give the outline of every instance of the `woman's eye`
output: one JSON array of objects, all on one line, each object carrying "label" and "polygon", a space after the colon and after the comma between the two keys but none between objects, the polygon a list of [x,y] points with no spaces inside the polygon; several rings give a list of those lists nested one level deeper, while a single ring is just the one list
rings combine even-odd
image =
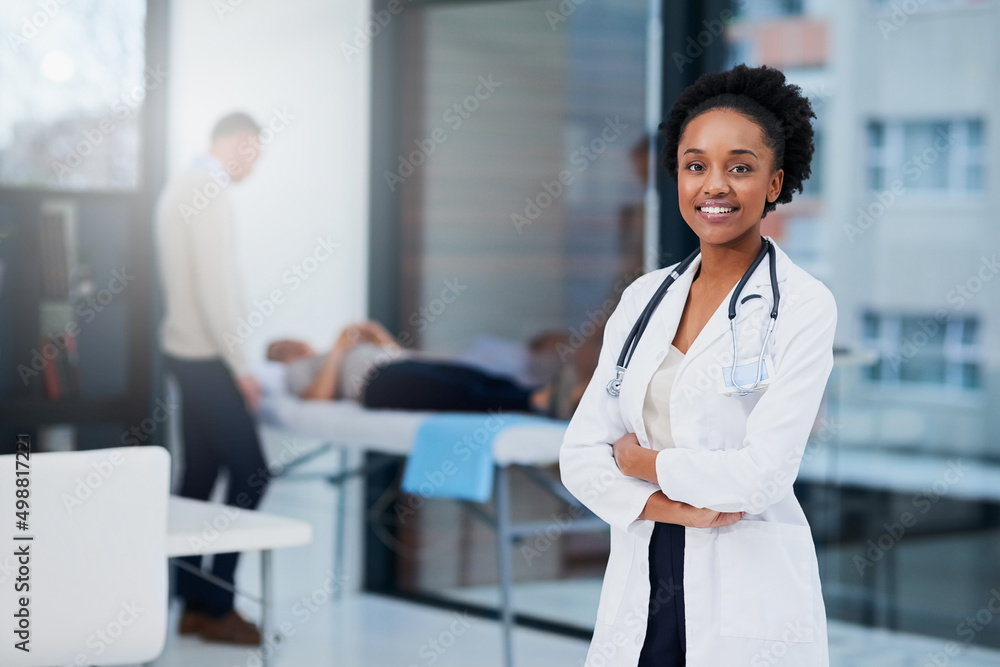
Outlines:
[{"label": "woman's eye", "polygon": [[[733,170],[737,173],[749,173],[750,171],[749,167],[745,165],[738,165],[733,168]],[[736,171],[739,170],[741,171]]]},{"label": "woman's eye", "polygon": [[689,170],[696,171],[700,171],[702,167],[703,166],[697,163],[692,163],[687,166],[688,171]]}]

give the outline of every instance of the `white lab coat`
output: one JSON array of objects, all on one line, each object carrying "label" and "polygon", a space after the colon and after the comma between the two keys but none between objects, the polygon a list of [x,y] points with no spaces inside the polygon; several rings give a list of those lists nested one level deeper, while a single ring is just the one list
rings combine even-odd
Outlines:
[{"label": "white lab coat", "polygon": [[[778,320],[768,343],[772,377],[765,391],[734,398],[721,393],[721,368],[733,360],[728,315],[729,293],[688,350],[678,369],[670,397],[671,431],[676,448],[659,451],[656,461],[658,485],[622,475],[613,458],[611,443],[633,431],[643,446],[650,446],[641,414],[647,387],[673,340],[699,259],[672,285],[652,317],[631,360],[617,399],[606,392],[627,334],[654,291],[673,267],[650,272],[629,286],[607,324],[598,367],[568,427],[560,454],[562,482],[576,497],[611,526],[611,551],[602,589],[594,635],[585,665],[636,666],[644,639],[650,592],[648,546],[654,522],[637,519],[649,496],[659,488],[671,499],[719,511],[747,511],[743,520],[725,528],[685,529],[684,594],[688,667],[755,667],[762,666],[826,667],[828,663],[826,620],[815,551],[806,518],[791,489],[832,367],[832,346],[837,316],[835,299],[825,286],[796,265],[776,246],[776,269],[780,294]],[[763,259],[740,295],[761,294],[739,306],[737,322],[741,364],[757,360],[772,301],[768,259]]]}]

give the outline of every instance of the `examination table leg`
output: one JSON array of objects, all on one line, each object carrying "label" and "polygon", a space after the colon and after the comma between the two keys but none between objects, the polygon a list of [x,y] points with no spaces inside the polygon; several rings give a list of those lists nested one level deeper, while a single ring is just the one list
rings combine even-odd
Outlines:
[{"label": "examination table leg", "polygon": [[502,638],[503,666],[513,667],[513,652],[512,639],[513,611],[511,599],[513,581],[511,552],[512,544],[510,505],[509,472],[506,466],[496,466],[496,504],[498,564],[500,584],[500,611],[502,627]]},{"label": "examination table leg", "polygon": [[261,650],[261,661],[262,667],[269,667],[272,655],[277,648],[281,641],[276,641],[273,645],[269,646],[273,639],[270,635],[270,616],[272,600],[271,581],[272,554],[271,550],[262,550],[261,555],[261,582],[262,586],[261,599],[261,625],[260,629],[262,641]]},{"label": "examination table leg", "polygon": [[[342,574],[345,570],[344,562],[347,490],[346,485],[346,479],[337,485],[336,496],[337,505],[335,518],[336,524],[334,531],[334,573]],[[348,471],[348,452],[346,447],[340,447],[338,473],[345,475]],[[335,601],[342,597],[343,585],[335,585],[333,597]]]}]

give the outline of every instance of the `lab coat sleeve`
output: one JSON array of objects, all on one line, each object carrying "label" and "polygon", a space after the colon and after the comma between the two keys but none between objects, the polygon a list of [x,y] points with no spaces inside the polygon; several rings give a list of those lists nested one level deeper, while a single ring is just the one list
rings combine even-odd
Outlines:
[{"label": "lab coat sleeve", "polygon": [[699,507],[725,512],[743,511],[757,515],[790,493],[833,365],[832,348],[837,317],[836,304],[832,294],[823,284],[815,280],[789,299],[787,314],[779,313],[773,355],[775,378],[748,415],[742,448],[715,450],[682,447],[660,451],[656,458],[656,474],[660,487],[669,498]]},{"label": "lab coat sleeve", "polygon": [[635,295],[642,284],[651,284],[647,278],[640,278],[623,293],[621,301],[607,322],[597,368],[568,426],[560,451],[560,467],[562,482],[570,492],[599,517],[613,527],[630,532],[643,522],[638,518],[650,496],[658,490],[655,484],[624,475],[613,458],[613,443],[628,432],[622,417],[618,399],[610,396],[606,390],[607,383],[616,377],[617,358],[640,309],[635,303],[641,299]]}]

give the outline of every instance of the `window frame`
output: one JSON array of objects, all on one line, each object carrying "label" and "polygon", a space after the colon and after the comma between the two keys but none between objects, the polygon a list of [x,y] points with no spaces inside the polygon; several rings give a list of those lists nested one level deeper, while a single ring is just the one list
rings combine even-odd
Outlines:
[{"label": "window frame", "polygon": [[[882,377],[876,379],[866,370],[861,371],[861,381],[868,389],[898,393],[920,393],[938,401],[943,396],[952,396],[974,398],[985,397],[987,392],[982,380],[985,362],[984,355],[982,317],[978,314],[962,314],[947,318],[944,322],[937,321],[933,314],[892,311],[885,312],[870,308],[859,310],[857,333],[860,346],[877,354],[877,362],[882,364]],[[933,321],[945,329],[936,335],[943,336],[940,355],[944,364],[944,378],[942,382],[905,380],[901,376],[900,367],[905,360],[893,368],[890,361],[894,356],[902,359],[904,321],[911,319],[917,321]],[[963,372],[965,364],[974,364],[977,369],[978,385],[970,387],[963,384]],[[964,342],[964,335],[971,324],[975,330],[975,337],[970,343]],[[870,318],[875,318],[878,333],[871,337],[868,331]]]},{"label": "window frame", "polygon": [[[988,164],[985,148],[987,141],[985,119],[981,116],[956,116],[948,118],[869,118],[864,130],[866,159],[864,188],[870,193],[882,192],[891,188],[891,183],[901,179],[905,188],[915,195],[933,199],[980,198],[985,196],[988,177]],[[908,126],[931,126],[937,124],[945,124],[948,132],[958,134],[953,146],[939,154],[945,161],[946,183],[944,187],[923,187],[906,177],[904,166],[916,156],[905,154],[905,134]],[[982,171],[981,188],[971,190],[968,185],[968,171],[973,165]],[[978,146],[969,145],[972,124],[979,124],[981,140]],[[879,126],[882,131],[882,146],[876,146],[873,142],[873,130]],[[881,170],[882,182],[876,186],[874,176],[877,170]]]}]

